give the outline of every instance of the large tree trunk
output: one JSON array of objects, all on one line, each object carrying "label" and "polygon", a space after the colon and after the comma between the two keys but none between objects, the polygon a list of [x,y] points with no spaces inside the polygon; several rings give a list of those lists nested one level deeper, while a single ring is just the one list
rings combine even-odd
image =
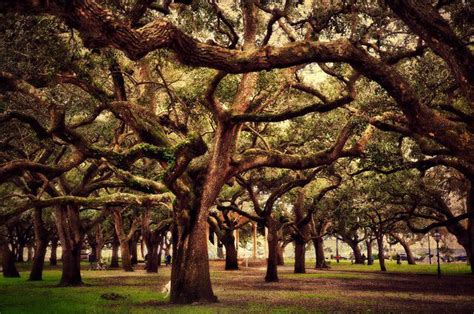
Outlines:
[{"label": "large tree trunk", "polygon": [[147,267],[146,269],[148,273],[157,273],[158,271],[159,262],[160,256],[158,253],[159,248],[159,244],[157,243],[153,243],[152,246],[151,250],[147,252]]},{"label": "large tree trunk", "polygon": [[33,216],[35,239],[36,250],[29,279],[29,280],[34,281],[38,281],[42,280],[42,276],[44,264],[45,257],[48,243],[47,231],[44,227],[44,224],[42,218],[42,210],[38,208],[34,209]]},{"label": "large tree trunk", "polygon": [[210,207],[214,205],[216,199],[222,187],[229,178],[229,166],[231,162],[231,154],[235,149],[236,139],[240,130],[240,126],[229,127],[227,122],[219,121],[214,138],[214,149],[211,154],[204,183],[199,199],[185,199],[192,196],[187,193],[177,198],[181,201],[176,205],[174,212],[176,221],[173,233],[173,257],[170,301],[173,303],[216,302],[217,298],[213,292],[210,279],[207,240],[208,216]]},{"label": "large tree trunk", "polygon": [[385,261],[384,256],[383,235],[378,235],[377,237],[378,255],[381,271],[386,271]]},{"label": "large tree trunk", "polygon": [[266,282],[278,282],[279,280],[277,270],[277,264],[278,246],[279,248],[278,241],[278,237],[277,222],[271,218],[267,219],[268,223],[268,250],[267,269],[265,279]]},{"label": "large tree trunk", "polygon": [[367,265],[373,265],[372,248],[372,240],[370,241],[366,241],[367,253]]},{"label": "large tree trunk", "polygon": [[306,244],[305,242],[300,240],[296,240],[295,243],[295,256],[294,273],[305,273],[305,257],[306,247],[305,249]]},{"label": "large tree trunk", "polygon": [[170,302],[180,304],[199,302],[216,302],[217,299],[213,292],[210,279],[206,230],[207,228],[207,220],[203,219],[196,219],[193,224],[190,220],[189,211],[179,208],[180,204],[177,204],[174,213],[178,216],[176,220],[182,224],[175,223],[173,229],[173,249],[172,264],[171,283]]},{"label": "large tree trunk", "polygon": [[129,242],[127,241],[120,241],[121,260],[122,264],[122,269],[127,272],[132,272],[134,271],[132,265],[131,256],[129,248]]},{"label": "large tree trunk", "polygon": [[2,260],[3,276],[8,278],[13,277],[20,277],[20,275],[15,265],[15,257],[13,253],[11,251],[7,243],[1,243],[0,246]]},{"label": "large tree trunk", "polygon": [[313,240],[314,245],[315,249],[316,259],[316,263],[315,267],[316,269],[320,269],[329,268],[329,267],[326,263],[324,251],[324,241],[322,237],[317,237],[317,238]]},{"label": "large tree trunk", "polygon": [[80,263],[82,243],[82,237],[79,224],[80,224],[78,207],[70,206],[58,206],[55,211],[57,228],[61,243],[62,253],[62,274],[59,286],[77,286],[82,284],[82,281],[80,269]]},{"label": "large tree trunk", "polygon": [[80,269],[80,259],[81,245],[74,245],[73,248],[63,248],[62,253],[62,265],[63,263],[62,275],[59,286],[75,286],[82,285],[82,281]]},{"label": "large tree trunk", "polygon": [[225,238],[223,242],[225,246],[226,253],[225,254],[225,270],[238,270],[238,257],[235,242],[235,238],[233,235],[231,229],[226,232]]},{"label": "large tree trunk", "polygon": [[56,239],[52,239],[51,242],[51,248],[50,261],[50,265],[52,266],[56,266],[57,264],[57,254],[58,240]]}]

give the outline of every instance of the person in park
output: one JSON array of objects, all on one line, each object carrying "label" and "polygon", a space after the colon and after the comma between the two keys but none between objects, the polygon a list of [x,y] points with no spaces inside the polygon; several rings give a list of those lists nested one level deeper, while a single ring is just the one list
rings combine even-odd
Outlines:
[{"label": "person in park", "polygon": [[166,266],[169,266],[171,263],[172,258],[170,254],[167,254],[165,258],[165,262]]}]

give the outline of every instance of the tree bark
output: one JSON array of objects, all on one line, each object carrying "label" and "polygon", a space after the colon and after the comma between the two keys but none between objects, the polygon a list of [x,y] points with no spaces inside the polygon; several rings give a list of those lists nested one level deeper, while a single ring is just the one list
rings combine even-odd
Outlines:
[{"label": "tree bark", "polygon": [[237,252],[235,244],[235,239],[233,235],[228,235],[226,236],[226,240],[224,243],[226,252],[225,255],[225,270],[237,270],[239,269],[238,265],[238,261]]},{"label": "tree bark", "polygon": [[94,241],[93,243],[89,243],[89,244],[91,251],[90,255],[91,255],[89,259],[90,262],[96,262],[98,261],[97,254],[97,245]]},{"label": "tree bark", "polygon": [[73,206],[58,206],[55,211],[56,217],[56,223],[61,244],[62,252],[62,274],[59,286],[75,286],[82,285],[82,280],[80,270],[80,263],[82,243],[83,239],[80,230],[79,221],[79,212],[77,207]]},{"label": "tree bark", "polygon": [[119,268],[119,259],[118,252],[120,244],[120,243],[117,236],[116,235],[114,231],[114,234],[112,242],[112,255],[111,259],[110,268]]},{"label": "tree bark", "polygon": [[385,261],[384,256],[383,235],[378,235],[377,237],[378,255],[381,271],[386,271]]},{"label": "tree bark", "polygon": [[268,250],[267,269],[265,279],[266,282],[278,282],[279,280],[277,270],[277,264],[278,246],[279,248],[278,241],[278,230],[276,224],[278,223],[271,218],[267,219],[268,223]]},{"label": "tree bark", "polygon": [[62,276],[59,285],[62,286],[75,286],[82,285],[82,279],[80,269],[80,259],[81,245],[76,245],[72,248],[63,248],[62,255],[62,265],[63,263]]},{"label": "tree bark", "polygon": [[24,248],[25,248],[24,244],[20,243],[19,245],[18,243],[17,258],[16,257],[17,261],[18,262],[22,262],[20,263],[24,262]]},{"label": "tree bark", "polygon": [[305,257],[306,247],[305,249],[306,244],[305,242],[300,240],[296,240],[295,243],[295,256],[294,273],[305,273]]},{"label": "tree bark", "polygon": [[320,269],[329,268],[329,267],[326,263],[324,251],[324,241],[322,237],[319,237],[313,240],[313,241],[315,249],[316,259],[316,263],[315,267],[316,269]]},{"label": "tree bark", "polygon": [[51,242],[51,248],[50,261],[50,265],[52,266],[56,266],[57,264],[57,254],[58,240],[56,239],[52,239]]},{"label": "tree bark", "polygon": [[96,248],[95,252],[96,260],[99,262],[101,262],[102,258],[102,251],[105,243],[103,234],[102,233],[102,229],[100,224],[98,224],[96,228],[95,238],[96,240]]},{"label": "tree bark", "polygon": [[137,235],[134,234],[130,240],[129,243],[131,259],[131,264],[134,265],[138,264],[138,239]]},{"label": "tree bark", "polygon": [[173,229],[173,248],[170,299],[171,303],[182,304],[197,302],[216,302],[217,299],[213,292],[210,279],[206,230],[207,228],[207,221],[203,219],[197,219],[194,224],[191,224],[188,210],[183,209],[181,202],[185,202],[185,200],[179,200],[173,213],[180,216],[175,220],[180,223],[175,223]]},{"label": "tree bark", "polygon": [[402,239],[401,239],[400,243],[404,249],[406,253],[407,257],[407,261],[409,265],[414,265],[416,264],[415,260],[413,256],[413,254],[410,247],[408,243]]},{"label": "tree bark", "polygon": [[282,243],[282,245],[278,245],[277,256],[277,265],[279,266],[283,266],[285,265],[284,258],[284,250],[285,248]]},{"label": "tree bark", "polygon": [[221,259],[224,258],[223,244],[219,241],[218,240],[217,249],[217,257]]},{"label": "tree bark", "polygon": [[[122,217],[120,210],[116,208],[113,211],[115,231],[116,231],[117,237],[120,243],[121,258],[122,264],[122,269],[127,272],[132,272],[133,270],[130,251],[130,238],[131,234],[128,236],[125,234]],[[134,228],[133,222],[131,228]],[[135,232],[132,229],[131,232]]]},{"label": "tree bark", "polygon": [[353,252],[354,256],[354,263],[357,264],[362,264],[364,263],[361,252],[359,246],[357,242],[353,241],[354,242],[349,242],[349,246],[350,246]]},{"label": "tree bark", "polygon": [[126,272],[132,272],[134,271],[132,265],[131,256],[129,248],[129,242],[127,241],[120,241],[121,261],[122,265],[122,269]]},{"label": "tree bark", "polygon": [[[468,239],[467,248],[465,248],[468,259],[468,263],[470,264],[471,273],[474,274],[474,222],[472,217],[469,217],[467,225]],[[472,178],[468,178],[469,186],[469,190],[467,200],[467,211],[470,212],[474,211],[474,186]]]},{"label": "tree bark", "polygon": [[8,244],[7,237],[3,234],[7,234],[6,228],[0,226],[0,251],[2,263],[3,273],[4,278],[10,278],[21,277],[15,265],[16,257],[10,249]]},{"label": "tree bark", "polygon": [[34,253],[33,250],[33,246],[30,244],[28,244],[27,249],[27,260],[25,261],[30,262],[33,260]]},{"label": "tree bark", "polygon": [[370,241],[366,241],[367,253],[367,265],[373,265],[372,250],[372,240]]},{"label": "tree bark", "polygon": [[153,243],[152,246],[151,250],[147,252],[148,256],[147,257],[147,273],[157,273],[160,259],[160,255],[158,253],[159,248],[159,244],[157,243]]},{"label": "tree bark", "polygon": [[36,247],[35,254],[30,275],[29,280],[34,281],[41,281],[44,266],[44,262],[47,248],[48,240],[47,231],[44,226],[42,218],[42,210],[38,208],[34,208],[33,216],[35,239],[35,243]]}]

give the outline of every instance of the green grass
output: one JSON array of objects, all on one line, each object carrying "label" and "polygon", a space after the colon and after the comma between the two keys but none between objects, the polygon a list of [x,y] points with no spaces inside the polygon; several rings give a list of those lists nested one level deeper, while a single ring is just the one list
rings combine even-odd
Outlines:
[{"label": "green grass", "polygon": [[[95,285],[102,280],[99,278],[89,278],[85,276],[85,282],[91,284],[79,287],[57,287],[60,277],[60,271],[45,271],[43,282],[30,282],[26,281],[28,273],[21,273],[22,278],[0,278],[0,311],[3,313],[37,313],[42,312],[46,309],[50,312],[58,313],[69,312],[94,312],[107,310],[111,310],[115,312],[128,312],[132,310],[134,306],[147,302],[166,301],[163,294],[159,293],[158,287],[154,288],[140,285],[139,279],[129,278],[121,283],[125,286],[117,286]],[[116,301],[106,300],[99,296],[106,293],[117,293],[126,297],[125,299]],[[116,275],[120,275],[119,270]],[[135,280],[136,285],[133,285]],[[109,273],[106,275],[113,275]]]},{"label": "green grass", "polygon": [[[414,265],[408,265],[405,260],[401,265],[397,265],[395,261],[386,260],[385,263],[388,273],[407,273],[430,274],[437,274],[437,266],[434,262],[432,265],[421,263]],[[376,272],[380,271],[380,266],[377,259],[375,260],[373,265],[361,265],[351,264],[350,261],[342,260],[338,263],[334,260],[330,260],[330,269],[343,271],[366,272]],[[470,266],[465,263],[448,263],[450,264],[441,263],[441,270],[442,274],[457,275],[471,274]],[[306,259],[306,268],[313,268],[315,264],[314,259]],[[285,266],[294,266],[294,259],[285,259]]]},{"label": "green grass", "polygon": [[[408,265],[405,261],[401,265],[397,265],[395,261],[386,261],[385,264],[388,272],[401,273],[437,274],[437,264],[424,264]],[[338,265],[335,260],[331,262],[331,267],[336,270],[361,271],[380,271],[380,266],[377,259],[373,265],[358,265],[352,264],[348,261],[341,261]],[[442,263],[441,266],[441,272],[445,274],[453,275],[458,274],[470,274],[470,266],[465,263],[452,263],[446,264]]]}]

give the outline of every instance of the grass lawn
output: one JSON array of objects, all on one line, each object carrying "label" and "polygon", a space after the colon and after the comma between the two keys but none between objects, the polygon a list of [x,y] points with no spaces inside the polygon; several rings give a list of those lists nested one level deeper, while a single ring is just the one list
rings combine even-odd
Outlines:
[{"label": "grass lawn", "polygon": [[[63,288],[56,286],[60,277],[60,269],[47,267],[43,282],[27,282],[29,264],[20,264],[21,278],[12,279],[0,278],[0,313],[57,313],[68,312],[109,313],[154,313],[158,312],[175,313],[282,313],[352,311],[401,312],[474,312],[474,282],[467,265],[461,264],[452,264],[442,265],[443,277],[439,280],[435,275],[436,265],[397,265],[391,262],[387,263],[388,273],[383,274],[378,271],[378,266],[352,265],[348,262],[332,263],[330,270],[314,270],[309,268],[313,261],[308,261],[308,269],[306,274],[293,274],[290,260],[285,267],[279,267],[280,283],[265,283],[263,279],[265,271],[264,267],[247,268],[243,267],[238,271],[223,271],[223,262],[211,262],[211,273],[214,291],[219,298],[219,303],[208,305],[168,306],[162,288],[169,280],[170,268],[161,267],[158,274],[146,274],[139,265],[134,273],[125,273],[120,270],[88,271],[85,264],[83,274],[84,286]],[[100,295],[118,293],[122,298],[115,300],[106,300]]]}]

